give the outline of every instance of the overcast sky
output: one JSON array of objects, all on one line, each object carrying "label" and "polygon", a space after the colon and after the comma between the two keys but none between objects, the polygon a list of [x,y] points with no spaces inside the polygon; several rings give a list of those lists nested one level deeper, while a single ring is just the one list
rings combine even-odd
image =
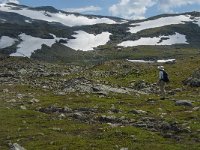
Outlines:
[{"label": "overcast sky", "polygon": [[200,11],[200,0],[0,0],[0,2],[4,2],[8,1],[30,6],[52,6],[58,9],[61,9],[67,11],[79,12],[85,14],[103,15],[106,16],[114,16],[123,18],[128,19],[142,19],[146,18],[160,14],[167,13],[179,13],[193,11]]}]

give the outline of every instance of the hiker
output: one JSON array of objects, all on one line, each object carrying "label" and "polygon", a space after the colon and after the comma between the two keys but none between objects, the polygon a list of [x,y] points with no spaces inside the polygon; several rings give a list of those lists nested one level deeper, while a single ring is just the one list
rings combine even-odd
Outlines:
[{"label": "hiker", "polygon": [[169,82],[168,75],[164,69],[164,66],[158,66],[159,74],[159,79],[158,83],[160,90],[160,99],[163,100],[165,99],[165,94],[166,96],[165,89],[166,83]]}]

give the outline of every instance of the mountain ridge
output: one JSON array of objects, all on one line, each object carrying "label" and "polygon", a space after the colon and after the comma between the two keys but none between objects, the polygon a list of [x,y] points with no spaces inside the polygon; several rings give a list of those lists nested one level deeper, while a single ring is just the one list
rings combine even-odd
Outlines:
[{"label": "mountain ridge", "polygon": [[[176,45],[184,48],[187,45],[194,47],[198,47],[200,42],[198,37],[200,36],[200,12],[190,12],[178,14],[164,14],[148,18],[144,20],[125,20],[120,18],[91,15],[84,15],[77,13],[68,13],[61,10],[58,10],[51,6],[31,7],[9,3],[5,5],[0,5],[0,38],[1,36],[0,45],[0,53],[8,55],[15,54],[12,52],[24,53],[29,50],[25,49],[23,43],[26,43],[28,39],[24,39],[19,35],[23,35],[32,39],[36,39],[50,42],[51,41],[60,48],[59,44],[63,45],[67,48],[78,52],[80,51],[84,51],[85,55],[91,56],[94,51],[106,59],[107,55],[104,50],[116,53],[117,51],[113,49],[118,49],[124,52],[118,54],[128,56],[130,53],[132,57],[134,53],[132,55],[130,50],[145,45],[149,46],[151,45],[156,46],[162,45],[161,48],[168,46],[176,47]],[[15,44],[5,48],[1,45],[3,36],[9,39],[16,40]],[[48,43],[41,43],[41,45],[36,46],[37,49],[31,48],[34,46],[30,46],[31,53],[35,55],[41,49],[42,51],[43,45],[48,45]],[[46,47],[45,54],[48,58],[48,51]],[[71,25],[74,24],[73,26],[67,26],[71,19]],[[124,56],[120,56],[116,58],[124,58]],[[68,21],[63,19],[68,17]],[[53,46],[49,45],[49,50]],[[105,42],[101,42],[103,38]],[[33,15],[35,12],[36,16]],[[17,53],[14,55],[18,56]]]}]

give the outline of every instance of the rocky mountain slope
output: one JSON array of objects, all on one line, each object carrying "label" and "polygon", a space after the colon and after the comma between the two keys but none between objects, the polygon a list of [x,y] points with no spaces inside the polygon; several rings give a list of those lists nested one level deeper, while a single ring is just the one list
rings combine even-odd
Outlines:
[{"label": "rocky mountain slope", "polygon": [[[99,61],[111,59],[131,58],[135,58],[135,48],[143,51],[142,45],[152,46],[157,50],[170,48],[172,49],[189,47],[196,48],[199,46],[200,26],[200,12],[192,12],[183,14],[165,15],[156,16],[145,20],[131,21],[118,18],[77,14],[65,12],[51,7],[39,7],[35,8],[9,3],[0,5],[0,51],[1,55],[22,56],[30,57],[41,60],[51,61],[77,62],[90,61]],[[144,58],[147,56],[144,52]]]}]

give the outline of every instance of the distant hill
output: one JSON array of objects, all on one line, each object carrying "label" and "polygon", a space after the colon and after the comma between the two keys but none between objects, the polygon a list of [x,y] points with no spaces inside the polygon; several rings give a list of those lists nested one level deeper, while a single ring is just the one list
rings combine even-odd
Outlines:
[{"label": "distant hill", "polygon": [[[181,14],[167,14],[156,16],[143,20],[127,20],[120,18],[102,16],[88,15],[84,15],[76,13],[71,13],[56,9],[50,6],[38,7],[33,8],[27,6],[10,3],[5,4],[0,4],[0,51],[1,55],[20,56],[24,56],[46,61],[67,62],[97,62],[110,59],[141,58],[144,59],[153,59],[157,57],[162,57],[179,56],[182,49],[186,50],[193,49],[197,51],[200,45],[200,12],[189,12]],[[170,49],[171,51],[166,52],[161,50],[166,50]]]}]

